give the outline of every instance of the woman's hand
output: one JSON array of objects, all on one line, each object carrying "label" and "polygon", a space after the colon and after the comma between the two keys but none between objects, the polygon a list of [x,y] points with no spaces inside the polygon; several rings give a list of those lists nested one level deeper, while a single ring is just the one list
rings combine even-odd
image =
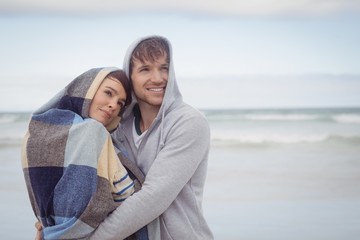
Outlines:
[{"label": "woman's hand", "polygon": [[38,221],[35,223],[35,227],[37,231],[36,233],[35,240],[43,240],[42,235],[42,231],[43,227],[41,223]]}]

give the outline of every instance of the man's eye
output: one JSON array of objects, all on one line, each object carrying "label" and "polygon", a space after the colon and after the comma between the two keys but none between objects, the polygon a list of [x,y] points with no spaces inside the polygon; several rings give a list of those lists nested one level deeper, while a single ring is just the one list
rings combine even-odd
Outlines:
[{"label": "man's eye", "polygon": [[168,72],[169,70],[169,66],[167,65],[162,65],[160,68],[161,71],[164,72]]}]

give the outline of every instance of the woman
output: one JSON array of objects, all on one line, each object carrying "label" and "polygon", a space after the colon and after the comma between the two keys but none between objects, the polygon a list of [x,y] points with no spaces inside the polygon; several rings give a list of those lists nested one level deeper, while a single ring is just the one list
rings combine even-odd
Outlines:
[{"label": "woman", "polygon": [[[131,85],[124,72],[116,68],[96,68],[88,71],[79,76],[47,103],[33,114],[30,121],[28,131],[24,139],[22,154],[22,164],[26,183],[33,211],[43,227],[42,239],[80,239],[88,237],[101,222],[126,198],[139,189],[144,177],[140,170],[117,149],[113,145],[110,133],[118,127],[121,113],[131,101]],[[129,172],[133,179],[129,178]]]}]

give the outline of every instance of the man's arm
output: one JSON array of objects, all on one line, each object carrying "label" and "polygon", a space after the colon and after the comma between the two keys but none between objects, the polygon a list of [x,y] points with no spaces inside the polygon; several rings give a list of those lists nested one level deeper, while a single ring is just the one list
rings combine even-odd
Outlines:
[{"label": "man's arm", "polygon": [[181,190],[193,175],[200,163],[206,156],[209,149],[210,133],[207,121],[201,117],[196,117],[177,122],[172,128],[171,132],[167,137],[166,143],[164,147],[159,153],[146,176],[146,179],[141,190],[131,196],[108,217],[101,224],[90,239],[121,239],[125,238],[161,215],[170,205],[174,201]]}]

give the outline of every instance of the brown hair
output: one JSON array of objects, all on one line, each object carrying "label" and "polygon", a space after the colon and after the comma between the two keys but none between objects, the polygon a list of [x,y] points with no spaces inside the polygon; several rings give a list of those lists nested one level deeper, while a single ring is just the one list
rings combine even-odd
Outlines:
[{"label": "brown hair", "polygon": [[132,99],[132,86],[130,81],[123,70],[116,70],[107,75],[108,78],[110,78],[118,80],[122,85],[124,89],[126,94],[126,98],[124,106],[122,107],[119,115],[121,116],[122,114],[125,110],[127,106],[131,103]]},{"label": "brown hair", "polygon": [[170,60],[170,51],[168,41],[164,38],[159,36],[155,36],[155,37],[148,38],[140,42],[136,47],[132,53],[130,61],[130,76],[131,76],[133,64],[135,59],[140,61],[143,63],[146,61],[154,62],[161,56],[167,55],[167,61],[169,64]]}]

